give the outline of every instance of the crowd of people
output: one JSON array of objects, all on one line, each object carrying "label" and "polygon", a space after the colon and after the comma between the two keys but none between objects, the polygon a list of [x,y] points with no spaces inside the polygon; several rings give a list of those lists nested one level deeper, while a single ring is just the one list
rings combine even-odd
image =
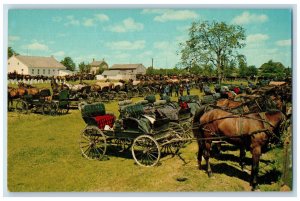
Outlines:
[{"label": "crowd of people", "polygon": [[171,83],[164,85],[162,83],[159,87],[159,92],[161,96],[166,95],[172,97],[174,92],[175,97],[183,96],[184,91],[186,90],[187,95],[191,95],[190,94],[191,87],[189,83],[188,82],[186,83]]}]

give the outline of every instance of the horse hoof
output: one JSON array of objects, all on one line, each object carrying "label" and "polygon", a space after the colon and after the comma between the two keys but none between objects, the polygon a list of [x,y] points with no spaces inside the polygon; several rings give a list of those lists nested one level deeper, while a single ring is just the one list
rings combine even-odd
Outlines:
[{"label": "horse hoof", "polygon": [[212,176],[212,172],[208,172],[208,177],[211,178]]}]

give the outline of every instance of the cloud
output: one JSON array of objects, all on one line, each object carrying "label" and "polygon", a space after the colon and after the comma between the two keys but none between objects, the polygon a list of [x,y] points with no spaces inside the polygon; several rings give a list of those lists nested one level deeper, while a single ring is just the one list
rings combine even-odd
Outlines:
[{"label": "cloud", "polygon": [[130,18],[126,18],[128,19],[123,20],[121,24],[114,25],[107,28],[109,31],[121,33],[128,32],[132,32],[139,31],[143,30],[144,26],[142,23],[135,22],[134,19]]},{"label": "cloud", "polygon": [[60,57],[58,56],[64,56],[65,54],[65,52],[63,51],[57,51],[59,52],[52,53],[52,55]]},{"label": "cloud", "polygon": [[173,21],[182,21],[192,19],[194,19],[200,16],[195,12],[190,10],[165,10],[165,12],[161,13],[162,14],[154,17],[154,21],[162,22]]},{"label": "cloud", "polygon": [[161,14],[167,11],[172,10],[170,9],[143,9],[141,13],[142,14]]},{"label": "cloud", "polygon": [[103,14],[96,14],[94,15],[96,20],[103,22],[105,21],[109,21],[109,17],[107,15]]},{"label": "cloud", "polygon": [[66,26],[73,25],[77,26],[80,25],[80,21],[76,19],[75,18],[73,15],[70,15],[66,17],[67,22],[64,24]]},{"label": "cloud", "polygon": [[86,18],[84,19],[82,24],[87,27],[90,27],[95,26],[97,21],[100,22],[108,21],[109,19],[110,18],[106,15],[102,14],[95,14],[93,18]]},{"label": "cloud", "polygon": [[117,50],[132,50],[143,49],[145,46],[145,41],[143,40],[140,40],[132,42],[130,41],[119,41],[107,43],[106,42],[106,46],[112,49]]},{"label": "cloud", "polygon": [[49,49],[47,45],[40,43],[35,41],[35,42],[30,43],[32,44],[25,45],[24,44],[23,49],[36,50],[44,51],[48,51]]},{"label": "cloud", "polygon": [[279,46],[290,46],[291,44],[291,39],[286,39],[288,40],[280,40],[276,42],[276,45]]},{"label": "cloud", "polygon": [[19,36],[15,36],[11,35],[12,36],[8,36],[9,43],[10,42],[16,41],[20,40],[20,37]]},{"label": "cloud", "polygon": [[94,23],[94,19],[90,18],[89,19],[85,19],[82,24],[87,27],[91,27],[95,25]]},{"label": "cloud", "polygon": [[259,15],[257,14],[250,14],[250,13],[246,11],[244,12],[240,15],[235,17],[232,21],[233,24],[238,24],[240,25],[254,23],[262,23],[267,21],[268,20],[268,16],[264,14]]},{"label": "cloud", "polygon": [[256,34],[248,35],[246,39],[246,43],[258,43],[269,39],[269,36],[267,34],[263,34],[260,33]]}]

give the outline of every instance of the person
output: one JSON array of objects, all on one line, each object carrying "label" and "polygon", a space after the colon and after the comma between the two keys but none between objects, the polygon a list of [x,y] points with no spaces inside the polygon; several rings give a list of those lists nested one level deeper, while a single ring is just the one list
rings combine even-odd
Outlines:
[{"label": "person", "polygon": [[178,97],[179,95],[179,86],[177,82],[175,85],[175,96]]},{"label": "person", "polygon": [[169,93],[169,85],[166,85],[164,89],[164,95],[167,95],[168,97]]},{"label": "person", "polygon": [[183,95],[184,88],[182,84],[180,84],[179,93],[180,91],[180,96],[184,96]]},{"label": "person", "polygon": [[190,95],[190,86],[188,82],[186,85],[187,95]]},{"label": "person", "polygon": [[170,92],[169,96],[172,97],[173,87],[173,83],[170,83],[169,88],[169,94]]}]

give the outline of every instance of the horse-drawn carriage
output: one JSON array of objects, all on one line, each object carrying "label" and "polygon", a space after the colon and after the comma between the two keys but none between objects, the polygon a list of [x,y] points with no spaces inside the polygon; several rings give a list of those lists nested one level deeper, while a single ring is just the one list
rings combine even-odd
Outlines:
[{"label": "horse-drawn carriage", "polygon": [[50,90],[46,89],[47,90],[41,90],[39,94],[35,95],[26,94],[21,98],[16,100],[15,108],[17,112],[25,114],[27,114],[30,112],[40,113],[48,115],[66,114],[69,110],[68,91],[64,90],[60,91],[59,94],[51,96]]},{"label": "horse-drawn carriage", "polygon": [[95,103],[93,104],[88,104],[83,106],[81,110],[83,120],[85,121],[87,125],[81,134],[80,143],[80,147],[82,155],[89,159],[102,159],[106,152],[108,145],[113,146],[126,147],[127,149],[131,148],[132,155],[136,163],[141,166],[155,166],[159,161],[162,153],[176,153],[182,144],[180,141],[180,134],[171,128],[174,123],[170,122],[170,119],[156,112],[154,116],[145,115],[143,106],[140,104],[132,104],[120,105],[120,109],[122,114],[118,120],[114,114],[106,112],[105,107],[103,103]]}]

